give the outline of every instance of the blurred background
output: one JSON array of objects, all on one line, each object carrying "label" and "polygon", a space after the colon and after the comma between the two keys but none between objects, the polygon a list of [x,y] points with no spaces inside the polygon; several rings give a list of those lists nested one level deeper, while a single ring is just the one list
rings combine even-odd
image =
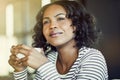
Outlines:
[{"label": "blurred background", "polygon": [[[10,53],[10,48],[12,45],[21,44],[21,43],[24,44],[31,46],[32,42],[33,28],[35,24],[36,20],[35,18],[38,12],[42,6],[48,3],[55,1],[56,0],[0,0],[0,80],[13,80],[12,71],[13,73],[13,68],[9,66],[8,61]],[[120,31],[120,0],[80,0],[78,1],[83,1],[83,3],[85,3],[88,10],[94,15],[95,15],[97,22],[97,27],[101,29],[102,31],[102,35],[99,43],[97,46],[98,49],[102,51],[103,55],[104,55],[107,62],[109,74],[109,79],[120,79],[120,64],[119,60],[120,46],[120,35],[119,37]]]}]

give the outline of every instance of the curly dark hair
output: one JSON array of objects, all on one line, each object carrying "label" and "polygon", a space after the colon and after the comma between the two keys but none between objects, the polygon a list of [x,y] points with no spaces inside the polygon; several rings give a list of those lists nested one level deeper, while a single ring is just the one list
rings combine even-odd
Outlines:
[{"label": "curly dark hair", "polygon": [[95,20],[94,16],[87,12],[87,10],[82,4],[75,1],[56,1],[54,2],[44,6],[39,12],[36,18],[37,22],[34,28],[34,32],[35,32],[33,36],[33,39],[34,41],[32,45],[34,46],[32,47],[39,47],[44,49],[45,52],[48,48],[48,47],[52,47],[51,48],[52,51],[56,51],[56,48],[53,46],[49,44],[47,44],[47,42],[43,34],[43,26],[42,22],[43,18],[43,15],[46,9],[50,6],[55,4],[58,5],[62,6],[65,10],[67,14],[66,17],[72,20],[72,25],[76,27],[76,31],[74,32],[75,34],[75,38],[74,38],[76,42],[76,46],[80,49],[83,46],[90,47],[94,44],[98,37],[98,31],[97,31],[95,23],[96,23]]}]

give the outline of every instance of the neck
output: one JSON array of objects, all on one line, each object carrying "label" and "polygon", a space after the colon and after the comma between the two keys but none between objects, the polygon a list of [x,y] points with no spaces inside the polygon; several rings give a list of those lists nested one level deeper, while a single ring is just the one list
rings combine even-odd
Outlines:
[{"label": "neck", "polygon": [[75,42],[74,41],[70,41],[72,42],[68,43],[68,45],[60,46],[62,47],[57,47],[58,53],[57,64],[56,62],[57,69],[59,73],[63,74],[67,73],[77,58],[78,56],[78,49],[79,48],[75,47]]},{"label": "neck", "polygon": [[[75,41],[72,41],[70,42],[66,45],[60,46],[62,47],[57,47],[57,50],[59,54],[58,55],[58,60],[62,63],[60,64],[65,64],[66,65],[71,63],[75,61],[78,55],[78,49],[75,45]],[[70,63],[70,61],[71,61],[71,62]]]}]

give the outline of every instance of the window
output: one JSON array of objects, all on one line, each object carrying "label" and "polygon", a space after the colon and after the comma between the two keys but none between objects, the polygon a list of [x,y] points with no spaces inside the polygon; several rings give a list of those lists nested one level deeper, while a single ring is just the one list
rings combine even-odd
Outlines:
[{"label": "window", "polygon": [[14,5],[10,4],[6,7],[6,36],[9,37],[13,36],[13,31],[14,33],[13,29],[14,31],[14,21],[13,14],[14,16],[13,11],[13,6]]},{"label": "window", "polygon": [[42,0],[42,6],[43,6],[51,2],[51,0]]}]

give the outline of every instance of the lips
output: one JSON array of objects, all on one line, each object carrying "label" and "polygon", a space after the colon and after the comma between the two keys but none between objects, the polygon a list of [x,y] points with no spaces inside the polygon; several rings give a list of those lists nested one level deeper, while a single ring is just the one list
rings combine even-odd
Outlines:
[{"label": "lips", "polygon": [[56,37],[63,33],[64,32],[51,32],[49,36],[52,37]]}]

